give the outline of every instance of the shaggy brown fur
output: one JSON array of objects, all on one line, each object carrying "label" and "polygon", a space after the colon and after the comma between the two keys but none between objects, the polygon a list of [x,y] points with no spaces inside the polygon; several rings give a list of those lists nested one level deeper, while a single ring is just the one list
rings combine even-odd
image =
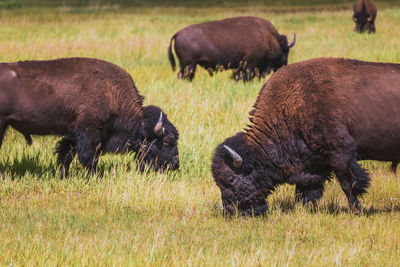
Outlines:
[{"label": "shaggy brown fur", "polygon": [[[366,192],[370,179],[366,171],[356,161],[361,159],[398,162],[400,158],[400,91],[397,87],[400,83],[400,64],[362,62],[357,60],[326,58],[319,58],[289,65],[276,72],[263,87],[254,106],[250,119],[252,123],[246,131],[229,138],[217,147],[213,162],[212,169],[215,180],[220,189],[225,209],[230,212],[234,211],[233,205],[237,205],[239,210],[245,214],[253,213],[258,214],[265,212],[267,208],[265,198],[278,185],[283,183],[296,184],[296,196],[305,202],[315,202],[322,196],[325,181],[329,178],[331,172],[335,173],[352,208],[360,209],[357,196]],[[242,157],[244,163],[239,170],[232,165],[232,159],[222,145],[227,145]]]},{"label": "shaggy brown fur", "polygon": [[[153,159],[143,159],[154,163],[157,169],[168,163],[172,163],[172,168],[177,168],[177,153],[176,142],[178,134],[175,128],[164,115],[164,135],[156,138],[152,130],[158,121],[161,110],[155,106],[142,107],[143,98],[139,93],[130,75],[123,69],[111,63],[97,59],[81,58],[68,58],[48,61],[28,61],[13,63],[0,63],[0,146],[7,127],[11,126],[24,135],[28,142],[31,142],[30,135],[54,135],[63,136],[57,147],[59,163],[63,165],[62,174],[67,174],[70,163],[77,152],[80,162],[90,170],[94,171],[101,151],[117,152],[132,151],[139,152],[144,143],[153,142],[171,135],[174,140],[174,147],[160,146],[152,157],[158,156],[158,162]],[[155,146],[147,146],[149,150],[153,150]]]},{"label": "shaggy brown fur", "polygon": [[234,69],[233,78],[236,80],[242,79],[245,81],[250,81],[257,75],[262,78],[269,73],[271,69],[275,71],[279,68],[287,64],[289,48],[294,45],[294,41],[289,45],[286,36],[280,35],[272,24],[268,21],[264,19],[256,17],[235,17],[222,20],[190,25],[176,33],[171,39],[169,50],[169,57],[173,70],[175,70],[175,61],[172,52],[172,41],[175,40],[175,51],[180,62],[180,71],[177,78],[193,80],[197,64],[208,70],[210,75],[219,70],[226,69]]},{"label": "shaggy brown fur", "polygon": [[377,9],[373,1],[374,0],[358,0],[355,4],[353,8],[354,13],[353,15],[353,19],[356,25],[355,29],[356,31],[361,33],[367,30],[368,30],[368,33],[375,33],[376,30],[375,25],[375,21],[377,14]]}]

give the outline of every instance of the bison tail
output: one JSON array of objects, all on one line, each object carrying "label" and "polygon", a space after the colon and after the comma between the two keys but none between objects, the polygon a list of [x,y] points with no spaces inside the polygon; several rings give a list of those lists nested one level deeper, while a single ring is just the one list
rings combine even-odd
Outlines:
[{"label": "bison tail", "polygon": [[175,38],[177,34],[174,34],[171,39],[170,42],[170,44],[168,50],[169,61],[170,61],[173,71],[175,71],[176,65],[174,57],[172,50],[172,42]]}]

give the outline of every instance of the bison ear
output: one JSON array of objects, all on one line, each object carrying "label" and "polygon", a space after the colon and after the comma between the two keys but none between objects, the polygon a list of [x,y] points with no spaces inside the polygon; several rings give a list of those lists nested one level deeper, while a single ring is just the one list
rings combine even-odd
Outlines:
[{"label": "bison ear", "polygon": [[241,156],[236,152],[232,149],[226,145],[224,145],[224,147],[227,152],[231,158],[233,162],[233,166],[238,169],[240,169],[241,168],[243,164],[243,160]]},{"label": "bison ear", "polygon": [[154,129],[154,133],[156,137],[159,137],[163,135],[165,128],[164,130],[163,123],[163,114],[161,110],[159,119]]}]

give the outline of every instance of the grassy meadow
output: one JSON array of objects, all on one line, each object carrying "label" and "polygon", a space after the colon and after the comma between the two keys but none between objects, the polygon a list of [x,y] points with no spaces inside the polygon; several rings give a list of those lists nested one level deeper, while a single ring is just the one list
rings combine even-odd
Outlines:
[{"label": "grassy meadow", "polygon": [[291,40],[294,31],[297,35],[297,43],[290,53],[288,62],[296,62],[316,57],[346,57],[372,61],[400,62],[400,6],[393,2],[378,3],[377,34],[355,34],[350,3],[338,0],[336,5],[324,6],[321,1],[307,1],[307,5],[294,1],[284,1],[284,7],[236,1],[232,7],[222,1],[208,7],[157,5],[124,7],[115,4],[78,7],[65,5],[49,8],[0,8],[0,62],[80,56],[101,58],[119,64],[131,74],[146,103],[160,106],[179,130],[180,171],[164,174],[150,172],[144,175],[136,171],[133,155],[105,155],[100,158],[97,175],[87,178],[85,171],[75,159],[71,167],[71,178],[59,180],[54,150],[58,137],[34,137],[32,146],[27,145],[22,135],[9,128],[0,151],[0,168],[5,173],[0,181],[0,266],[85,265],[95,266],[156,265],[168,265],[299,266],[396,266],[400,256],[400,172],[396,175],[389,172],[389,163],[363,162],[372,177],[371,190],[360,200],[365,210],[361,215],[355,215],[348,211],[346,198],[336,181],[329,183],[324,196],[316,208],[304,207],[294,203],[294,187],[281,185],[268,199],[270,210],[268,216],[256,218],[223,218],[219,188],[214,184],[210,169],[213,150],[223,140],[244,128],[248,122],[247,117],[262,85],[267,79],[246,84],[232,82],[229,70],[210,77],[206,71],[198,68],[193,83],[178,80],[172,71],[166,55],[171,35],[189,24],[242,15],[253,15],[268,19]]}]

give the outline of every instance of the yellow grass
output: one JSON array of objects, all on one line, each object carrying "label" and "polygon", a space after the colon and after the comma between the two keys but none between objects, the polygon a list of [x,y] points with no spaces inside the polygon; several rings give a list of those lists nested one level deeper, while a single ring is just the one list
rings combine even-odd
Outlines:
[{"label": "yellow grass", "polygon": [[289,186],[282,186],[268,198],[270,212],[267,217],[223,219],[219,190],[211,177],[210,164],[214,148],[225,139],[245,127],[249,111],[265,79],[247,84],[231,82],[229,71],[209,77],[206,71],[199,69],[192,84],[178,80],[168,64],[167,51],[170,37],[177,31],[188,24],[240,15],[253,15],[266,18],[275,24],[279,32],[291,36],[296,31],[298,41],[290,54],[289,62],[324,56],[347,57],[373,61],[400,62],[399,42],[400,8],[383,9],[379,11],[376,35],[361,35],[354,32],[350,9],[328,9],[283,13],[258,6],[228,6],[222,4],[216,7],[151,7],[122,9],[114,8],[69,8],[0,10],[0,62],[82,56],[101,58],[116,63],[129,71],[141,93],[146,96],[145,103],[159,105],[181,132],[179,143],[181,170],[169,174],[147,173],[136,173],[133,155],[106,155],[100,159],[98,175],[88,178],[78,162],[73,161],[70,179],[60,180],[57,175],[56,159],[54,152],[57,137],[34,137],[34,144],[29,147],[22,136],[13,130],[8,131],[0,152],[0,168],[6,173],[0,183],[0,265],[93,265],[227,265],[330,266],[334,265],[385,266],[397,266],[400,253],[400,176],[389,173],[388,163],[363,162],[373,178],[370,190],[361,201],[366,211],[357,217],[348,211],[345,196],[335,181],[328,185],[324,196],[316,208],[305,208],[294,203],[294,189]]}]

